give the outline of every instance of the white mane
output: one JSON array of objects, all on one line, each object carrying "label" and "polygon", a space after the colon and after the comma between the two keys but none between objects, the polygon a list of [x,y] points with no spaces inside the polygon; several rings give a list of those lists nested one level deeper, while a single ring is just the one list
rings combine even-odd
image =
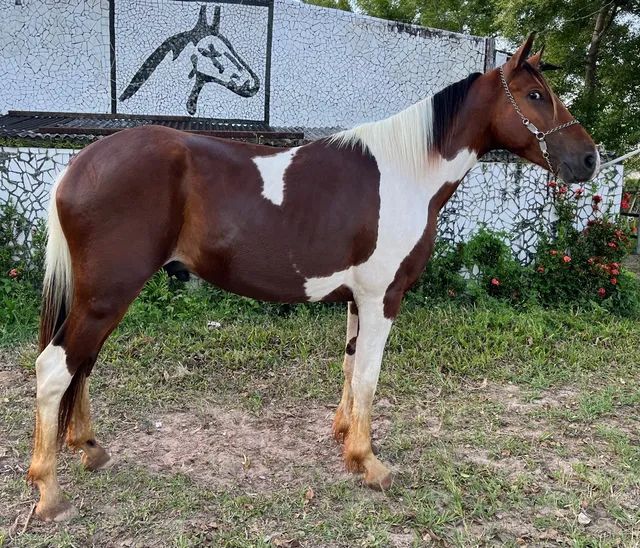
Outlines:
[{"label": "white mane", "polygon": [[380,121],[364,123],[351,129],[336,133],[330,138],[330,142],[343,146],[361,146],[363,150],[368,150],[376,159],[378,163],[389,163],[402,172],[414,179],[423,178],[428,168],[433,142],[433,100],[430,98],[424,99],[400,112]]}]

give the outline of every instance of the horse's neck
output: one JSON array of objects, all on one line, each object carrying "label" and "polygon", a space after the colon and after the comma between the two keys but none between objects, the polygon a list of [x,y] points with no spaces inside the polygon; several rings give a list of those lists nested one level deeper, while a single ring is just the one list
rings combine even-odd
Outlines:
[{"label": "horse's neck", "polygon": [[442,185],[449,183],[455,183],[461,180],[467,173],[478,161],[478,155],[475,151],[467,147],[462,147],[454,155],[449,158],[444,158],[438,153],[432,154],[433,160],[431,158],[428,164],[429,168],[423,181],[438,190]]}]

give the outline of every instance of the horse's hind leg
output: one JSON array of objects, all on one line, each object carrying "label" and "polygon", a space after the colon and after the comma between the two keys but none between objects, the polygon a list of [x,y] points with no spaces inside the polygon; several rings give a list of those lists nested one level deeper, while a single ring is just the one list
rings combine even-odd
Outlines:
[{"label": "horse's hind leg", "polygon": [[76,513],[72,505],[63,498],[57,479],[56,462],[58,446],[58,412],[63,395],[70,386],[73,375],[68,371],[65,349],[60,346],[49,344],[36,359],[37,391],[37,400],[33,455],[28,474],[30,481],[39,487],[40,499],[36,512],[42,520],[63,520],[72,518]]},{"label": "horse's hind leg", "polygon": [[[103,457],[100,451],[92,451],[91,443],[95,441],[88,418],[88,396],[85,383],[104,341],[116,326],[144,283],[147,277],[143,281],[101,287],[94,283],[95,291],[88,291],[86,286],[77,291],[68,317],[52,341],[36,360],[37,386],[37,403],[35,440],[32,462],[27,476],[39,489],[41,497],[35,512],[42,519],[60,521],[73,517],[76,512],[72,505],[64,498],[57,479],[56,467],[59,442],[66,432],[59,432],[59,425],[70,426],[71,432],[67,431],[74,442],[88,448],[86,464],[93,465]],[[68,425],[62,418],[67,415]]]},{"label": "horse's hind leg", "polygon": [[74,406],[70,423],[67,432],[66,442],[71,449],[81,452],[81,461],[86,469],[92,471],[107,468],[111,465],[112,461],[109,455],[105,450],[96,440],[92,424],[91,417],[89,394],[89,378],[84,379]]},{"label": "horse's hind leg", "polygon": [[349,302],[348,307],[347,323],[346,346],[343,364],[343,370],[345,378],[343,388],[342,397],[334,418],[333,427],[333,433],[336,440],[339,441],[345,437],[349,429],[351,409],[353,404],[353,397],[351,384],[355,357],[356,345],[358,330],[358,310],[355,302]]}]

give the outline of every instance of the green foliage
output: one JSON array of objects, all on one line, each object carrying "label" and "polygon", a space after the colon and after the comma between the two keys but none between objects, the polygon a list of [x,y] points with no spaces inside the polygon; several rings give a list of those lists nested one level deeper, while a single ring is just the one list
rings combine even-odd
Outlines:
[{"label": "green foliage", "polygon": [[583,194],[583,190],[570,191],[566,186],[551,182],[558,219],[553,237],[541,232],[534,261],[529,265],[523,266],[514,258],[507,241],[507,235],[482,229],[465,244],[454,247],[441,243],[428,266],[417,290],[418,298],[454,299],[474,302],[488,298],[495,298],[516,304],[537,303],[546,306],[590,306],[595,303],[621,315],[640,315],[640,284],[634,275],[623,270],[622,261],[632,248],[631,230],[626,224],[608,219],[600,210],[600,196],[594,195],[591,200],[591,215],[584,230],[575,229],[579,201]]},{"label": "green foliage", "polygon": [[351,11],[351,6],[348,0],[306,0],[306,3],[323,7],[328,8],[339,9],[345,11]]},{"label": "green foliage", "polygon": [[617,295],[616,303],[621,304],[629,299],[620,299],[619,294],[625,290],[633,293],[633,286],[619,283],[622,270],[621,263],[624,258],[631,250],[631,232],[626,225],[612,221],[600,212],[601,197],[597,194],[592,196],[591,205],[592,212],[584,230],[578,231],[575,226],[578,200],[581,192],[572,192],[564,185],[559,186],[552,182],[556,210],[559,218],[554,239],[542,237],[538,247],[535,265],[535,286],[542,302],[568,302],[575,301],[604,300]]},{"label": "green foliage", "polygon": [[19,336],[31,332],[37,321],[37,314],[39,307],[39,289],[42,281],[44,254],[45,233],[44,224],[39,222],[34,228],[11,202],[0,205],[0,343],[8,336]]},{"label": "green foliage", "polygon": [[41,278],[44,256],[45,226],[41,222],[33,226],[15,206],[11,201],[0,205],[0,272],[8,276],[10,272],[13,278],[28,279],[34,283],[39,283]]}]

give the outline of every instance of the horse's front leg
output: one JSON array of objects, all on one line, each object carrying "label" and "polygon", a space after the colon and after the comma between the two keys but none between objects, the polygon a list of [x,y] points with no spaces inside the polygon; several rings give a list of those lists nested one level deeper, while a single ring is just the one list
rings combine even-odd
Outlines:
[{"label": "horse's front leg", "polygon": [[350,423],[350,416],[353,403],[353,398],[351,385],[355,356],[356,346],[358,331],[358,310],[355,302],[349,302],[348,309],[346,343],[345,353],[343,362],[344,382],[342,397],[334,418],[333,427],[333,433],[336,440],[340,441],[346,437]]},{"label": "horse's front leg", "polygon": [[349,470],[364,473],[364,481],[370,487],[377,489],[387,489],[392,483],[391,472],[373,454],[371,444],[371,418],[372,406],[379,375],[384,348],[393,321],[384,317],[382,300],[358,302],[358,317],[359,327],[351,385],[353,402],[349,419],[349,427],[345,437],[344,459]]}]

